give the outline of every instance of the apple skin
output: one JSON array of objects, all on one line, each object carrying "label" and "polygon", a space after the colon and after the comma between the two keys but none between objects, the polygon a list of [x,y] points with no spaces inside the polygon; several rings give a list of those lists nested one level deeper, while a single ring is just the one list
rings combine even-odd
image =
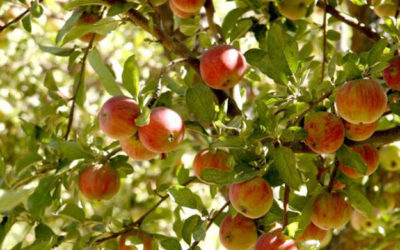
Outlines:
[{"label": "apple skin", "polygon": [[[366,175],[370,175],[375,172],[378,167],[379,163],[379,152],[374,145],[361,145],[359,146],[355,146],[350,149],[354,151],[354,152],[361,156],[364,162],[368,167],[367,172],[366,170]],[[347,166],[342,163],[340,163],[339,167],[345,175],[351,178],[355,179],[363,177],[364,175],[357,173],[355,169],[354,170],[351,166]]]},{"label": "apple skin", "polygon": [[252,248],[255,244],[258,238],[256,224],[250,219],[245,217],[239,213],[234,217],[231,215],[227,215],[221,223],[220,227],[219,232],[220,241],[225,248],[231,250],[244,250]]},{"label": "apple skin", "polygon": [[335,102],[338,114],[345,120],[353,124],[369,124],[378,120],[385,111],[387,103],[387,97],[383,88],[375,81],[371,79],[360,79],[350,81],[344,84],[337,93]]},{"label": "apple skin", "polygon": [[[101,18],[101,16],[97,13],[91,13],[83,12],[76,25],[87,24],[95,23],[99,21]],[[94,34],[93,32],[92,32],[84,35],[79,38],[81,41],[89,43],[93,34]],[[96,35],[94,38],[94,42],[98,42],[104,39],[105,37],[104,35],[95,33],[96,34]]]},{"label": "apple skin", "polygon": [[272,205],[273,201],[273,195],[271,187],[267,181],[260,177],[257,177],[253,179],[245,182],[231,184],[229,192],[229,198],[233,207],[240,213],[248,218],[255,219],[264,216],[270,209]]},{"label": "apple skin", "polygon": [[206,0],[170,0],[176,8],[183,12],[190,13],[198,12],[205,3]]},{"label": "apple skin", "polygon": [[279,10],[282,15],[289,19],[294,21],[305,17],[307,13],[309,6],[313,1],[311,0],[281,0],[278,4]]},{"label": "apple skin", "polygon": [[343,122],[345,127],[345,137],[353,141],[363,141],[369,138],[373,135],[376,130],[378,123],[377,121],[369,124],[353,124],[348,122],[344,120]]},{"label": "apple skin", "polygon": [[316,240],[322,242],[324,241],[327,236],[329,232],[329,230],[321,229],[311,222],[310,222],[306,228],[305,229],[303,233],[300,237],[299,240],[307,241],[308,240]]},{"label": "apple skin", "polygon": [[143,250],[152,250],[152,237],[149,235],[145,233],[137,231],[132,231],[122,235],[119,240],[119,250],[133,250],[133,248],[132,247],[125,244],[126,239],[131,236],[135,236],[139,238],[141,241],[143,245]]},{"label": "apple skin", "polygon": [[392,58],[390,62],[390,66],[387,67],[383,72],[383,78],[389,87],[393,89],[394,90],[400,90],[400,58],[399,56],[395,56],[397,57]]},{"label": "apple skin", "polygon": [[87,198],[97,200],[108,200],[112,198],[119,190],[120,184],[120,179],[117,172],[112,168],[106,165],[94,165],[85,168],[80,174],[79,179],[79,189]]},{"label": "apple skin", "polygon": [[374,7],[374,11],[377,16],[382,17],[388,17],[392,16],[393,17],[395,16],[398,9],[399,9],[398,5],[400,2],[400,1],[394,0],[390,1],[386,1],[385,3],[377,5],[377,3],[380,1],[378,0],[372,0],[371,3]]},{"label": "apple skin", "polygon": [[226,152],[221,150],[217,150],[213,152],[207,149],[204,149],[197,153],[193,162],[193,167],[196,177],[200,180],[206,183],[208,183],[201,179],[200,175],[201,171],[205,169],[206,168],[213,168],[221,170],[225,172],[231,172],[231,168],[227,165],[227,160],[229,156],[230,155]]},{"label": "apple skin", "polygon": [[337,193],[333,193],[323,192],[318,196],[314,202],[311,217],[311,221],[318,227],[322,229],[328,230],[332,228],[336,229],[341,227],[345,225],[350,219],[352,211],[352,207],[346,202],[342,195]]},{"label": "apple skin", "polygon": [[381,147],[379,151],[379,155],[380,163],[381,167],[387,171],[399,171],[400,169],[400,143],[396,142]]},{"label": "apple skin", "polygon": [[373,217],[369,218],[365,216],[358,212],[359,211],[354,210],[351,216],[350,225],[357,231],[361,231],[374,232],[378,225],[377,217],[376,219],[376,214],[373,215]]},{"label": "apple skin", "polygon": [[228,89],[232,87],[240,81],[243,77],[245,73],[247,66],[246,60],[242,53],[233,47],[228,45],[219,45],[211,48],[206,51],[203,55],[200,62],[200,71],[203,81],[210,87],[216,89]]},{"label": "apple skin", "polygon": [[304,128],[308,133],[305,143],[310,149],[316,153],[322,154],[326,154],[333,153],[339,149],[343,143],[345,134],[344,126],[342,122],[339,118],[332,114],[327,112],[316,112],[306,117],[305,121]]},{"label": "apple skin", "polygon": [[186,12],[179,9],[175,6],[173,1],[171,0],[169,2],[169,6],[172,12],[177,16],[183,19],[189,18],[198,13],[198,11],[194,12]]},{"label": "apple skin", "polygon": [[136,136],[133,136],[123,140],[120,140],[120,145],[123,151],[134,160],[137,161],[147,161],[155,158],[158,154],[149,150],[145,147],[143,145],[140,141]]},{"label": "apple skin", "polygon": [[280,230],[277,230],[277,231],[270,233],[265,234],[260,237],[257,242],[255,246],[254,250],[298,250],[297,245],[296,247],[295,241],[282,234]]},{"label": "apple skin", "polygon": [[124,96],[117,96],[111,98],[103,104],[99,114],[99,122],[101,130],[108,136],[114,139],[122,140],[130,137],[134,135],[137,131],[135,120],[138,116],[140,112],[139,107],[136,102],[132,99]]},{"label": "apple skin", "polygon": [[152,110],[150,116],[150,120],[149,124],[139,128],[139,138],[143,145],[149,150],[160,154],[170,152],[176,149],[184,138],[185,129],[183,121],[179,115],[175,111],[168,108],[163,107],[159,107]]}]

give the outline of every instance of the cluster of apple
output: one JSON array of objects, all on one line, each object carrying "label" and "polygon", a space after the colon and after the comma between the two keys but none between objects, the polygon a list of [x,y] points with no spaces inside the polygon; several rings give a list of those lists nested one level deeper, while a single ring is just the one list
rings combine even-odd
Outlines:
[{"label": "cluster of apple", "polygon": [[169,3],[170,8],[173,13],[177,16],[181,18],[188,18],[197,14],[198,14],[201,8],[205,3],[206,0],[170,0]]},{"label": "cluster of apple", "polygon": [[[137,128],[135,120],[140,114],[140,110],[138,105],[133,99],[123,96],[117,96],[109,99],[102,107],[99,113],[99,122],[101,130],[109,137],[119,140],[122,150],[133,159],[137,161],[144,161],[153,159],[159,154],[164,154],[172,151],[176,149],[183,139],[185,130],[183,121],[179,115],[174,111],[168,108],[162,107],[158,107],[151,110],[148,124]],[[119,177],[115,170],[106,164],[87,167],[81,173],[79,179],[79,185],[81,192],[89,198],[98,200],[105,199],[109,199],[117,193],[119,188]]]}]

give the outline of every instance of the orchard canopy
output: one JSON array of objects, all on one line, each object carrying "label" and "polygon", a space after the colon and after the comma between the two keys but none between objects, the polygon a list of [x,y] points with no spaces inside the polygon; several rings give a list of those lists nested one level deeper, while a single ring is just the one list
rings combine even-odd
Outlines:
[{"label": "orchard canopy", "polygon": [[369,250],[400,250],[400,80],[400,1],[394,0],[21,0],[0,0],[0,250],[88,249],[245,250],[304,250],[308,249]]}]

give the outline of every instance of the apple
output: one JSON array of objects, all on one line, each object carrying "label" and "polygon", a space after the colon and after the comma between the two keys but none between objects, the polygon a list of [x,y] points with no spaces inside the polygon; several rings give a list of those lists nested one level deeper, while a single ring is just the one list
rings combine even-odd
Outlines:
[{"label": "apple", "polygon": [[354,210],[351,216],[350,225],[357,231],[363,231],[372,232],[376,230],[378,226],[377,216],[374,212],[374,215],[370,218],[367,217],[358,212],[359,211]]},{"label": "apple", "polygon": [[143,145],[138,138],[134,135],[126,139],[120,140],[120,145],[123,151],[134,160],[137,161],[147,161],[153,159],[157,156],[157,153],[153,152],[149,150],[145,147]]},{"label": "apple", "polygon": [[395,90],[400,90],[400,58],[399,56],[395,56],[397,57],[392,58],[390,62],[390,66],[387,67],[383,72],[383,78],[390,88],[394,89]]},{"label": "apple", "polygon": [[353,124],[369,124],[378,120],[385,111],[387,103],[387,97],[385,92],[379,83],[371,79],[360,79],[350,81],[344,84],[337,93],[335,102],[338,114],[346,121]]},{"label": "apple", "polygon": [[[368,167],[366,173],[366,175],[370,175],[374,172],[375,172],[378,167],[379,163],[379,152],[374,145],[361,145],[359,146],[355,146],[350,149],[354,151],[354,152],[361,156],[364,162]],[[340,167],[343,173],[347,176],[354,179],[363,177],[363,175],[356,172],[356,170],[350,166],[347,166],[342,163],[340,163],[339,167]]]},{"label": "apple", "polygon": [[393,210],[396,206],[396,195],[391,193],[385,192],[379,197],[380,199],[378,203],[377,204],[377,208],[378,208],[380,212],[385,213],[393,211]]},{"label": "apple", "polygon": [[316,226],[314,223],[310,222],[306,228],[305,229],[303,233],[300,237],[299,240],[305,240],[303,241],[312,240],[316,240],[322,242],[323,242],[328,235],[329,231],[329,230],[322,229]]},{"label": "apple", "polygon": [[[101,18],[100,14],[98,13],[89,13],[85,11],[84,11],[79,19],[76,24],[78,26],[84,24],[90,24],[98,22]],[[79,38],[81,41],[89,43],[93,34],[92,32],[84,35]],[[93,41],[96,42],[103,40],[105,37],[104,35],[96,33],[96,34]]]},{"label": "apple", "polygon": [[312,2],[313,4],[313,0],[281,0],[278,4],[279,10],[281,14],[291,20],[297,20],[305,17],[307,13],[309,7]]},{"label": "apple", "polygon": [[193,12],[186,12],[179,9],[175,6],[173,1],[171,0],[169,2],[169,6],[172,12],[177,16],[183,19],[192,17],[192,16],[197,14],[198,12],[199,11]]},{"label": "apple", "polygon": [[338,193],[323,192],[319,195],[316,198],[313,205],[311,217],[311,221],[318,227],[322,229],[328,230],[333,228],[337,229],[345,225],[350,219],[352,211],[352,207],[347,203],[342,195]]},{"label": "apple", "polygon": [[160,154],[170,152],[176,149],[184,138],[184,133],[185,131],[184,124],[179,114],[172,110],[168,108],[163,107],[159,107],[152,110],[150,114],[150,120],[149,124],[139,128],[139,138],[143,145],[149,150]]},{"label": "apple", "polygon": [[99,114],[99,122],[101,130],[108,136],[114,139],[123,140],[121,139],[126,139],[134,135],[137,131],[135,120],[138,116],[140,112],[139,107],[136,102],[132,99],[124,96],[117,96],[111,98],[103,104]]},{"label": "apple", "polygon": [[400,102],[400,93],[398,92],[397,92],[390,94],[388,97],[388,102],[385,112],[389,112],[391,111],[390,104],[394,104],[398,102],[399,100]]},{"label": "apple", "polygon": [[200,62],[200,71],[203,81],[210,87],[216,89],[227,89],[232,87],[240,81],[243,77],[245,73],[247,66],[246,60],[242,53],[233,47],[228,45],[219,45],[211,48],[206,51],[203,55]]},{"label": "apple", "polygon": [[317,112],[308,116],[305,120],[304,129],[308,132],[308,136],[305,140],[305,144],[313,151],[320,154],[327,154],[332,153],[339,149],[343,143],[345,134],[344,126],[342,122],[339,118],[332,114],[327,112]]},{"label": "apple", "polygon": [[200,180],[206,183],[208,183],[201,179],[200,175],[201,171],[205,169],[206,168],[213,168],[221,170],[225,172],[230,172],[231,168],[227,165],[227,160],[229,156],[230,155],[226,152],[221,150],[218,150],[212,151],[208,149],[204,149],[199,152],[196,155],[193,162],[193,166],[196,177]]},{"label": "apple", "polygon": [[82,193],[89,199],[102,200],[108,200],[112,198],[118,191],[120,186],[120,179],[117,172],[112,168],[107,165],[94,165],[85,168],[79,175],[79,188]]},{"label": "apple", "polygon": [[231,215],[227,215],[221,223],[220,225],[219,234],[220,240],[222,244],[226,249],[233,250],[244,250],[252,248],[255,244],[258,238],[256,226],[252,219],[247,218],[240,214],[238,214],[234,217]]},{"label": "apple", "polygon": [[257,177],[255,178],[244,182],[231,184],[229,192],[229,198],[233,207],[240,213],[249,218],[255,219],[264,216],[270,209],[272,205],[273,201],[273,195],[272,190],[269,184],[266,180],[261,177]]},{"label": "apple", "polygon": [[152,237],[146,233],[138,231],[132,231],[122,235],[119,240],[119,250],[133,250],[137,248],[133,248],[129,245],[126,245],[126,241],[128,237],[137,237],[142,242],[143,246],[142,250],[152,250]]},{"label": "apple", "polygon": [[395,142],[381,147],[379,151],[379,154],[380,164],[382,168],[388,171],[399,171],[400,169],[400,142]]},{"label": "apple", "polygon": [[175,7],[181,11],[188,13],[194,13],[199,11],[204,4],[205,4],[206,0],[170,0],[174,6]]},{"label": "apple", "polygon": [[368,124],[353,124],[348,122],[344,120],[345,132],[345,137],[353,141],[363,141],[371,137],[374,133],[375,132],[378,125],[378,122],[376,121],[372,123]]},{"label": "apple", "polygon": [[399,10],[399,5],[400,1],[396,0],[385,0],[387,1],[379,0],[372,0],[371,3],[374,7],[374,12],[380,17],[390,17],[390,16],[394,17],[396,15],[398,8]]},{"label": "apple", "polygon": [[281,230],[277,230],[277,231],[265,234],[260,237],[257,242],[255,246],[254,250],[298,250],[297,245],[296,247],[295,241],[287,237],[286,235],[282,234]]}]

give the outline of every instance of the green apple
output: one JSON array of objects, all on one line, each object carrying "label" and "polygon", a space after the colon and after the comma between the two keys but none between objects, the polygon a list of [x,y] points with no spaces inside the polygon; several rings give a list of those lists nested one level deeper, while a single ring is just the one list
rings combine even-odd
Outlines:
[{"label": "green apple", "polygon": [[297,20],[305,17],[307,13],[309,7],[313,0],[282,0],[278,3],[279,9],[281,14],[291,20]]},{"label": "green apple", "polygon": [[400,1],[396,0],[372,0],[371,3],[374,7],[374,12],[380,17],[386,17],[395,16],[399,8],[399,5]]},{"label": "green apple", "polygon": [[400,170],[400,142],[394,142],[396,143],[389,144],[382,147],[379,152],[380,164],[382,168],[388,171],[396,171]]}]

